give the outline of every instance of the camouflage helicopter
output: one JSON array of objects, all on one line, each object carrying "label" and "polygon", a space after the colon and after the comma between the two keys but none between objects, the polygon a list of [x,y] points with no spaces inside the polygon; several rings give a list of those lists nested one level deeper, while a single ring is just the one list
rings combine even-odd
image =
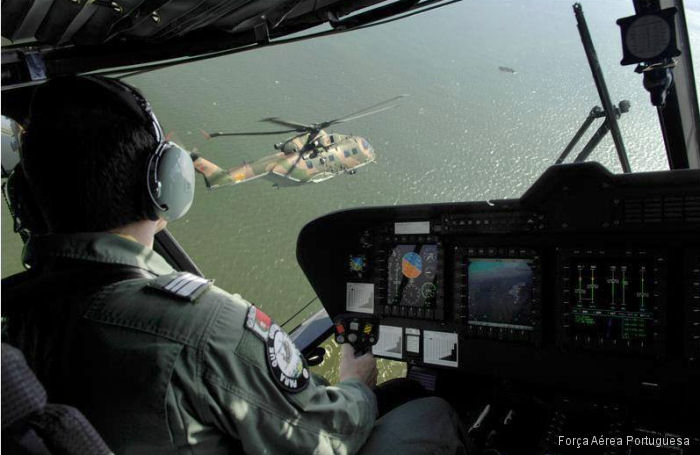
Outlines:
[{"label": "camouflage helicopter", "polygon": [[222,186],[239,184],[263,177],[273,181],[275,187],[296,185],[306,183],[319,183],[341,174],[354,174],[357,169],[375,161],[375,150],[364,137],[326,132],[328,127],[378,113],[396,107],[396,101],[408,95],[400,95],[339,118],[314,124],[305,124],[281,119],[277,117],[265,118],[260,121],[286,126],[286,130],[243,132],[202,132],[206,139],[233,136],[255,136],[298,133],[294,136],[274,145],[278,152],[227,170],[207,160],[194,151],[191,154],[196,170],[203,175],[208,189],[215,189]]}]

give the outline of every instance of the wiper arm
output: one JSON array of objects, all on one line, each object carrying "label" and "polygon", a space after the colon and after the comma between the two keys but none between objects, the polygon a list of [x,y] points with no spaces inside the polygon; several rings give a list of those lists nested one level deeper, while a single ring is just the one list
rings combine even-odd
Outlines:
[{"label": "wiper arm", "polygon": [[581,4],[575,3],[573,7],[577,22],[577,25],[586,54],[595,84],[600,97],[606,119],[604,124],[610,130],[622,168],[624,173],[630,173],[631,169],[617,120],[616,109],[611,100],[603,75],[597,55],[587,25],[583,12]]},{"label": "wiper arm", "polygon": [[[606,119],[596,132],[595,132],[586,145],[575,159],[574,162],[584,162],[604,137],[610,129],[609,123]],[[615,119],[619,118],[621,114],[629,111],[630,105],[629,101],[624,100],[619,103],[619,107],[613,105],[614,115]],[[596,106],[601,111],[601,115],[604,116],[606,115],[600,107]],[[623,168],[624,170],[624,163]]]},{"label": "wiper arm", "polygon": [[[574,147],[592,124],[595,119],[606,117],[605,111],[599,106],[595,106],[590,112],[579,129],[564,150],[556,160],[554,164],[562,164]],[[574,162],[581,162],[585,161],[599,143],[610,130],[606,119],[596,132],[595,132],[586,145],[575,159]],[[628,112],[631,105],[629,101],[624,100],[619,103],[619,106],[614,106],[615,118],[619,118],[622,114]]]},{"label": "wiper arm", "polygon": [[591,125],[595,119],[600,118],[605,116],[603,109],[599,106],[595,106],[590,112],[588,116],[574,136],[561,154],[554,163],[557,164],[561,164],[567,157],[571,151],[588,129]]}]

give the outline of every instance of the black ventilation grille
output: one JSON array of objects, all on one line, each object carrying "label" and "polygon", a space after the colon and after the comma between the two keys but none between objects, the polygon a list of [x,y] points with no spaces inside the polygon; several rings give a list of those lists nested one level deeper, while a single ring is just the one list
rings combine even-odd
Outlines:
[{"label": "black ventilation grille", "polygon": [[624,206],[623,223],[654,223],[671,222],[700,223],[700,195],[688,195],[682,196],[675,195],[671,196],[663,196],[632,199],[628,199],[624,201]]}]

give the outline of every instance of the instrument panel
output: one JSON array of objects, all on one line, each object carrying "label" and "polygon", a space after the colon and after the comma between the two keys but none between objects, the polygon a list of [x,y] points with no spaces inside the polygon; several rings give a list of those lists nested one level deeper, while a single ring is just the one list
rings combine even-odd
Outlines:
[{"label": "instrument panel", "polygon": [[404,361],[416,366],[587,389],[611,388],[634,395],[647,386],[673,394],[690,378],[700,379],[700,172],[691,170],[615,176],[594,162],[551,167],[520,199],[348,210],[323,217],[307,225],[299,236],[298,261],[331,317],[344,312],[368,313],[380,318],[379,340],[372,350],[376,356]]}]

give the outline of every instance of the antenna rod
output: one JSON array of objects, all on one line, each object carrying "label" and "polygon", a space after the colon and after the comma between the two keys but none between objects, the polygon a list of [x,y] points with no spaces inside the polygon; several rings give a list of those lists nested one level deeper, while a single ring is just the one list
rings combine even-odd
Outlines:
[{"label": "antenna rod", "polygon": [[600,65],[580,3],[575,3],[573,7],[577,22],[577,25],[584,48],[599,95],[605,112],[606,122],[610,130],[622,168],[624,173],[630,173],[631,169],[615,113],[615,108],[611,100]]}]

